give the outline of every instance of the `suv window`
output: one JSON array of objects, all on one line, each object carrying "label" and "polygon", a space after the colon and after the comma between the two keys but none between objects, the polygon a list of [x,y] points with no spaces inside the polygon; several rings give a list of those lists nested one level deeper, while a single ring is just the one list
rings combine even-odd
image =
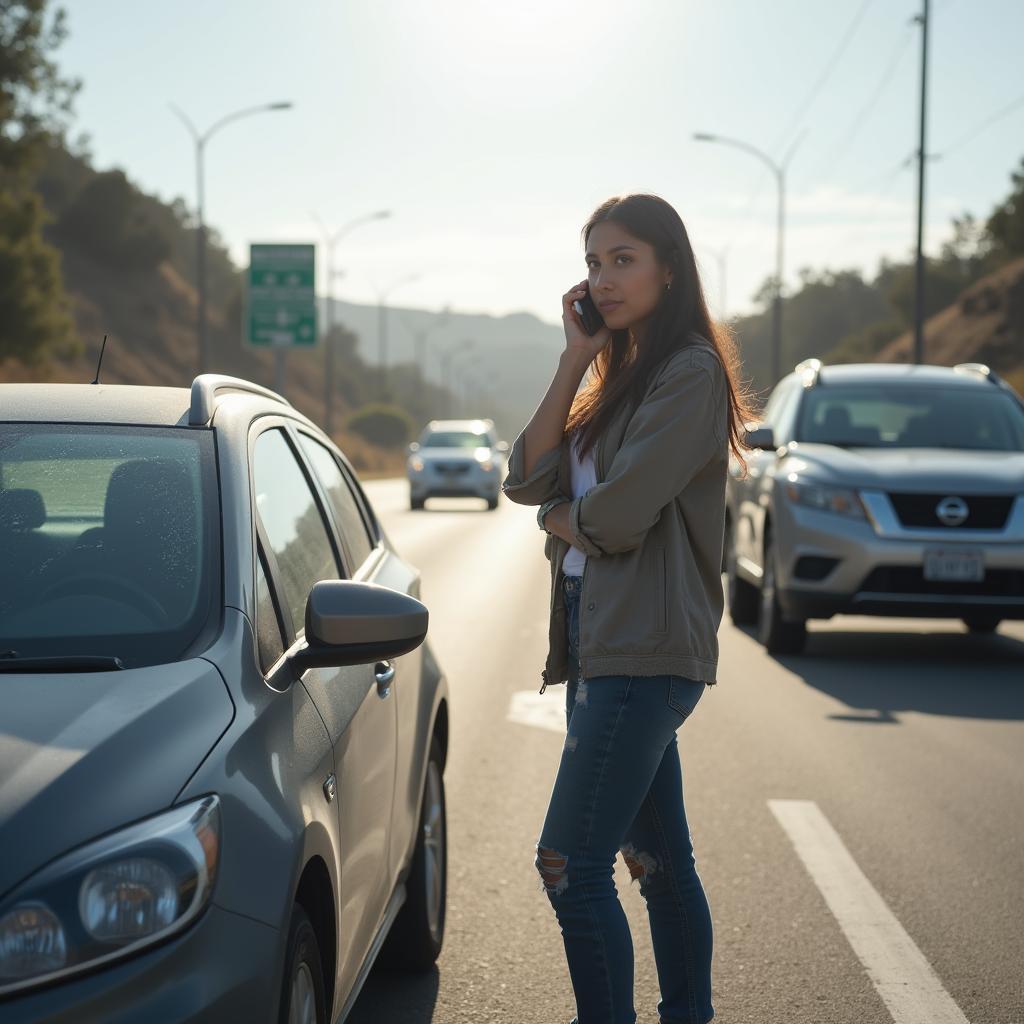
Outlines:
[{"label": "suv window", "polygon": [[300,443],[324,489],[333,510],[342,541],[347,550],[353,572],[367,559],[374,545],[368,532],[358,504],[333,455],[327,448],[307,435],[300,433]]},{"label": "suv window", "polygon": [[128,667],[166,663],[181,657],[219,612],[220,584],[219,512],[212,432],[172,428],[0,423],[0,651],[16,651],[19,656],[115,656]]},{"label": "suv window", "polygon": [[422,447],[460,448],[471,449],[479,447],[493,447],[495,442],[488,432],[478,432],[466,430],[451,430],[449,431],[427,431],[422,435],[420,443]]},{"label": "suv window", "polygon": [[283,606],[290,615],[295,634],[301,634],[304,628],[306,602],[312,585],[320,580],[339,578],[339,570],[325,521],[304,473],[283,431],[271,428],[257,438],[253,456],[253,478],[257,511],[276,561]]},{"label": "suv window", "polygon": [[942,387],[933,385],[871,384],[831,385],[810,391],[801,411],[797,440],[844,446],[921,447],[1000,451],[1024,451],[1024,412],[1011,395],[990,385],[974,387]]}]

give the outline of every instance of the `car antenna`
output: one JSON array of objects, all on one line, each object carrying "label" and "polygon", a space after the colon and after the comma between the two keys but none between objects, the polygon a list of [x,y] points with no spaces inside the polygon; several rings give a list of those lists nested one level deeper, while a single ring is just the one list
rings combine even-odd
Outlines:
[{"label": "car antenna", "polygon": [[101,347],[101,350],[97,366],[95,378],[90,383],[95,385],[100,383],[99,378],[101,366],[107,340],[107,336],[105,333]]}]

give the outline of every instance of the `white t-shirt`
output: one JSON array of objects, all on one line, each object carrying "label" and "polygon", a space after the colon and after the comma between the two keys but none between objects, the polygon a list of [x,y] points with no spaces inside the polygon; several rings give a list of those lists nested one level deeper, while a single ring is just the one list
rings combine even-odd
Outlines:
[{"label": "white t-shirt", "polygon": [[[570,478],[573,498],[581,497],[597,483],[593,455],[593,446],[580,461],[577,451],[578,432],[572,436],[570,447]],[[581,576],[587,559],[585,553],[574,545],[570,545],[563,559],[562,568],[564,575]]]}]

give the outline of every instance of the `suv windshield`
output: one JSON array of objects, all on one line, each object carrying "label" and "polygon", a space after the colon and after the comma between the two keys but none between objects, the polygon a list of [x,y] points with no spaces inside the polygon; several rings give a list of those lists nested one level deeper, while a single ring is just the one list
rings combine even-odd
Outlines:
[{"label": "suv windshield", "polygon": [[98,656],[118,657],[127,668],[176,660],[195,642],[219,605],[219,537],[213,437],[209,431],[158,428],[0,423],[0,656],[24,658]]},{"label": "suv windshield", "polygon": [[479,447],[491,447],[491,440],[488,435],[469,431],[436,431],[425,434],[421,443],[421,447],[455,448],[462,448],[473,449]]},{"label": "suv windshield", "polygon": [[897,386],[882,384],[859,385],[824,385],[805,392],[794,440],[850,447],[918,447],[1002,451],[1024,451],[1024,410],[1012,395],[991,385],[977,387]]}]

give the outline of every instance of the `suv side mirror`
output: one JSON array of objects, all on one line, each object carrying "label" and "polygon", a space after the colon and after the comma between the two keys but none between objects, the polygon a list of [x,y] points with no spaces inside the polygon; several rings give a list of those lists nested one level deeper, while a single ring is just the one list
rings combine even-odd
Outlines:
[{"label": "suv side mirror", "polygon": [[308,598],[305,613],[305,644],[290,659],[295,671],[300,673],[311,667],[331,667],[371,663],[405,654],[422,644],[427,634],[429,613],[425,605],[409,595],[374,583],[345,580],[324,580],[313,585]]},{"label": "suv side mirror", "polygon": [[774,441],[773,430],[770,426],[762,426],[751,430],[746,431],[744,439],[745,445],[750,448],[768,451],[773,451],[777,448]]},{"label": "suv side mirror", "polygon": [[408,454],[412,454],[419,450],[420,446],[419,443],[414,441],[407,446],[407,450]]}]

